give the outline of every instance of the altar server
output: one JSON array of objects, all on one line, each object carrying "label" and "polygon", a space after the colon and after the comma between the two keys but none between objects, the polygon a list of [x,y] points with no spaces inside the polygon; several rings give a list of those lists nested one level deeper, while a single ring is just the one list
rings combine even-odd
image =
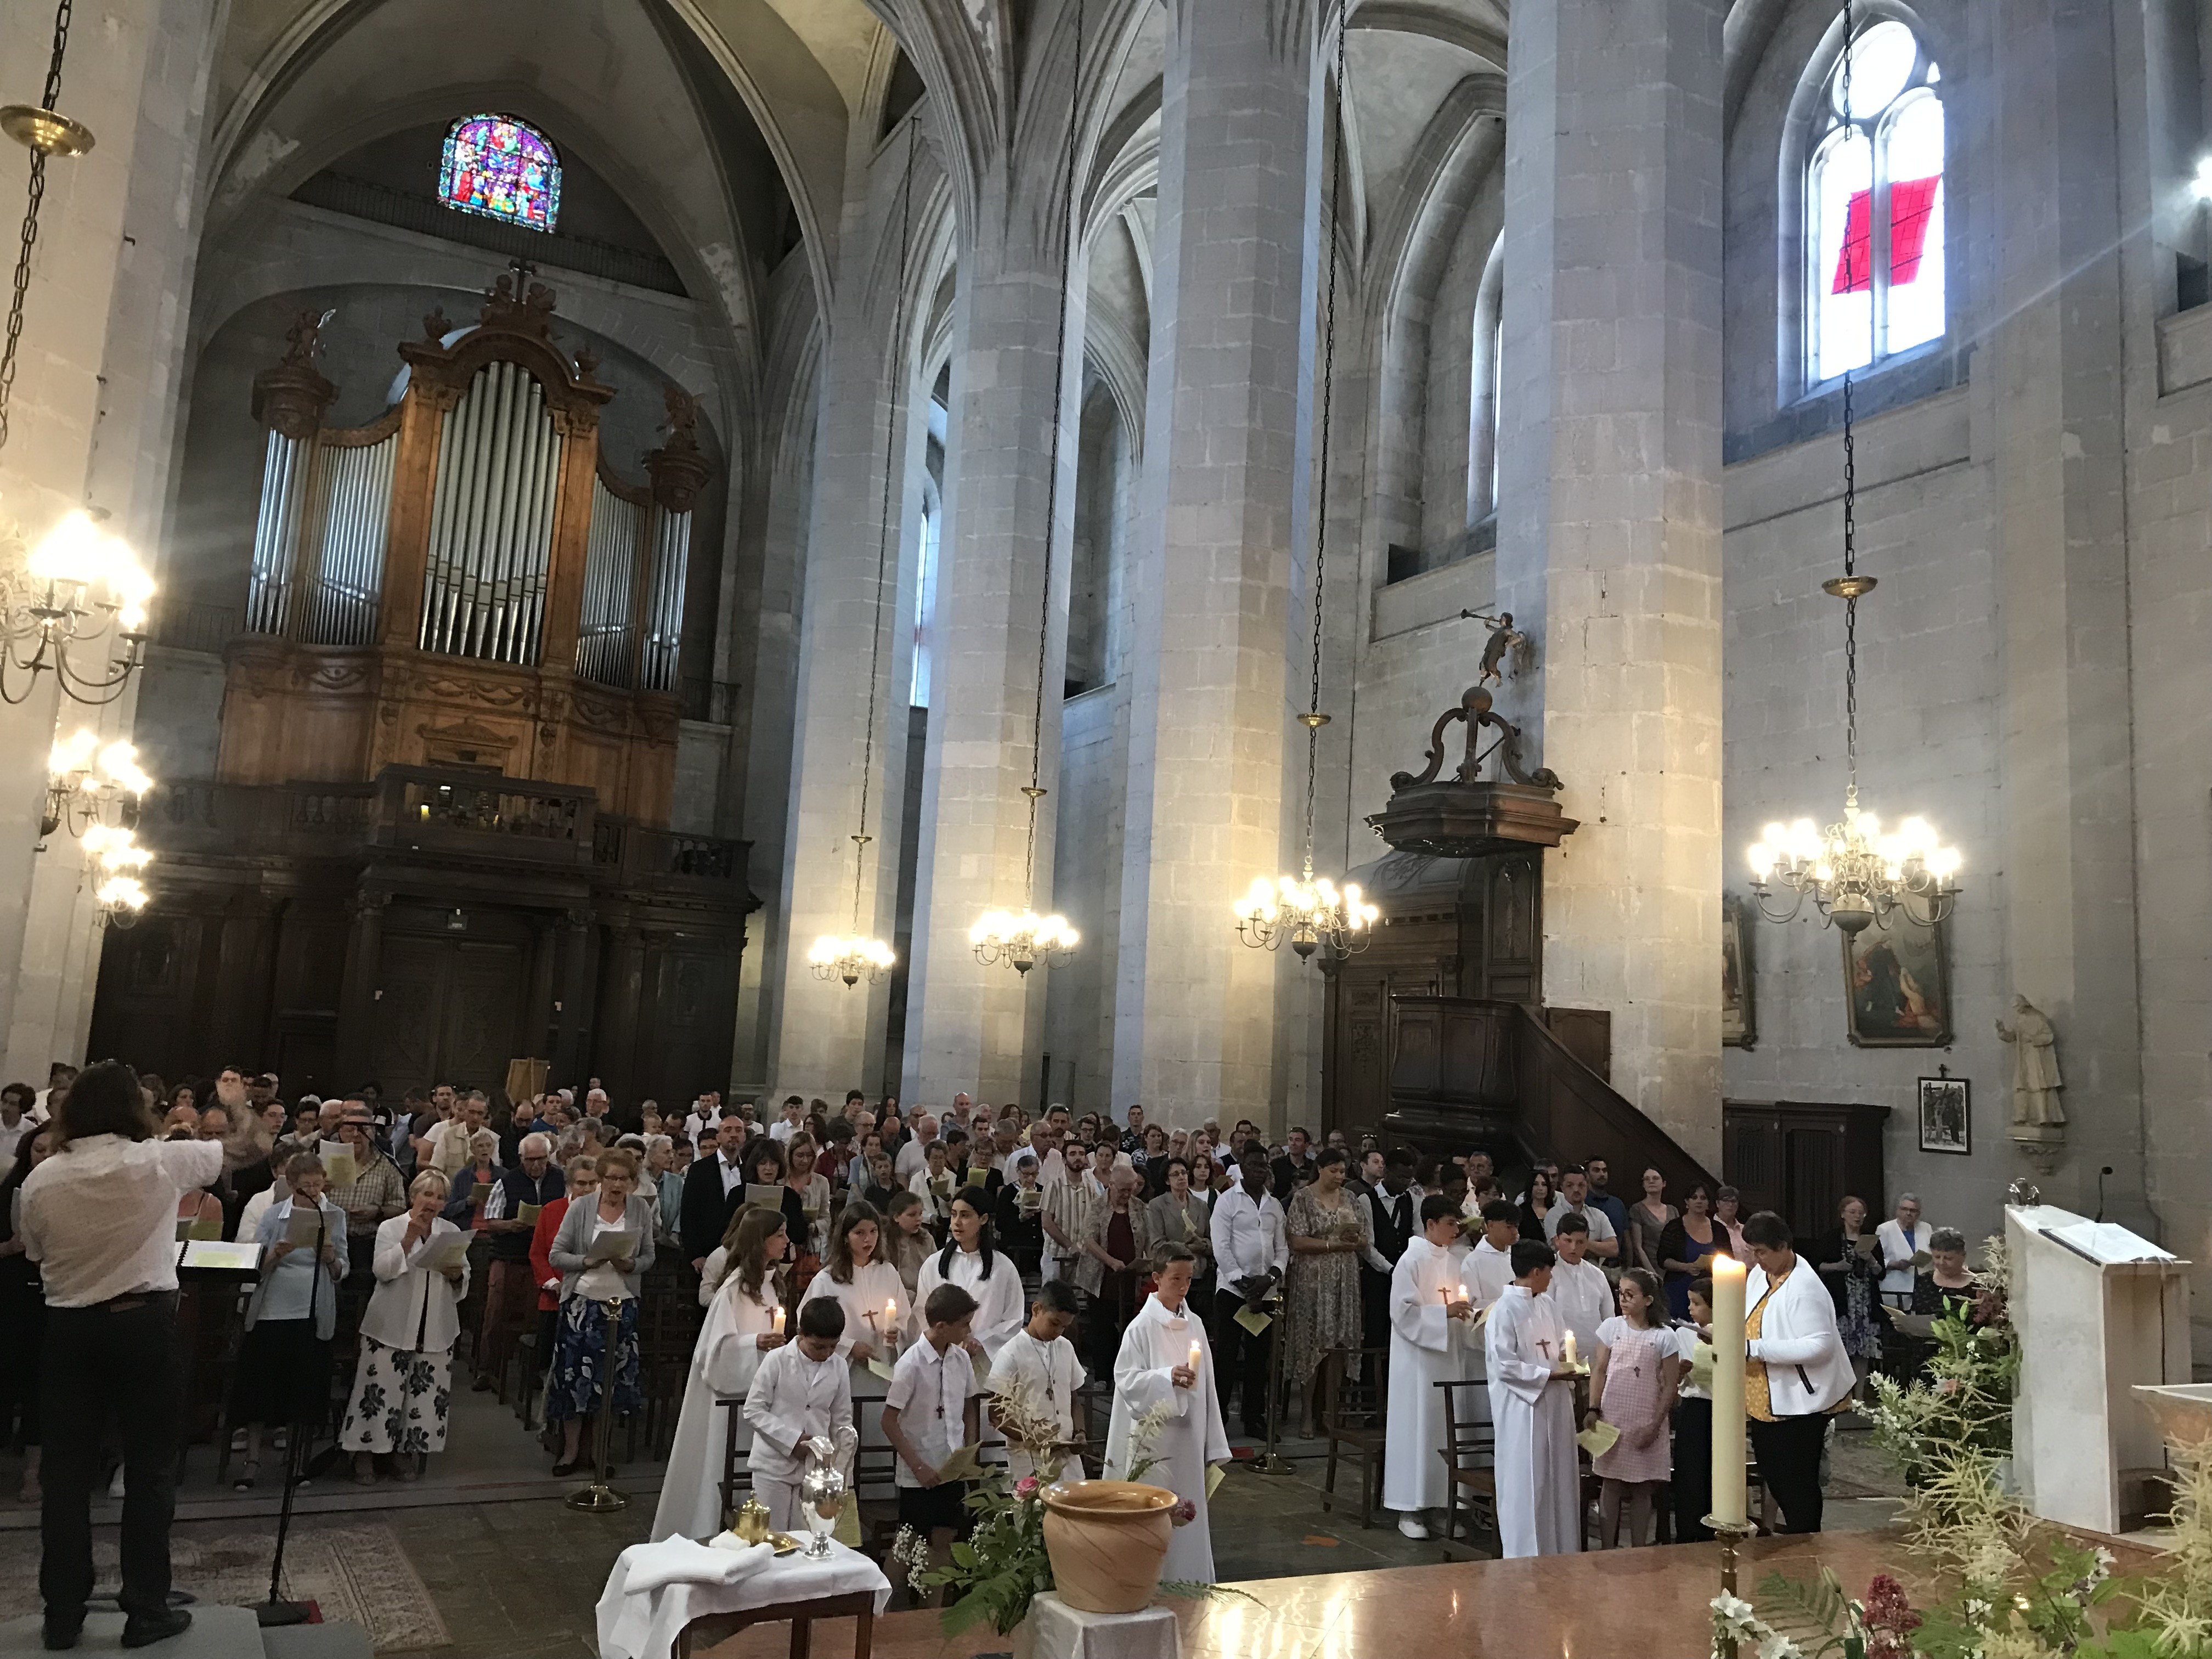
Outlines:
[{"label": "altar server", "polygon": [[[1140,1478],[1176,1492],[1182,1521],[1171,1532],[1163,1576],[1169,1580],[1208,1583],[1215,1581],[1207,1500],[1209,1466],[1228,1462],[1231,1454],[1223,1423],[1206,1327],[1187,1299],[1194,1271],[1194,1254],[1180,1242],[1166,1241],[1154,1248],[1156,1289],[1136,1313],[1123,1335],[1115,1369],[1115,1390],[1105,1454],[1106,1478],[1122,1479],[1145,1458],[1154,1460]],[[1164,1406],[1170,1414],[1150,1443],[1137,1444],[1136,1425],[1146,1413]]]},{"label": "altar server", "polygon": [[1399,1529],[1410,1539],[1431,1535],[1426,1513],[1443,1509],[1449,1502],[1449,1471],[1441,1455],[1445,1429],[1443,1394],[1437,1382],[1475,1380],[1479,1345],[1457,1211],[1451,1200],[1439,1194],[1423,1198],[1419,1210],[1422,1230],[1410,1240],[1392,1273],[1389,1298],[1390,1339],[1383,1506],[1400,1512]]},{"label": "altar server", "polygon": [[1485,1322],[1488,1387],[1495,1436],[1494,1463],[1497,1512],[1503,1555],[1508,1559],[1578,1552],[1581,1547],[1581,1504],[1574,1418],[1573,1370],[1564,1358],[1565,1328],[1547,1293],[1556,1255],[1549,1244],[1523,1238],[1511,1247],[1514,1279]]},{"label": "altar server", "polygon": [[686,1388],[651,1536],[656,1541],[677,1535],[700,1540],[718,1532],[726,1524],[720,1481],[732,1435],[740,1451],[750,1442],[741,1410],[733,1413],[723,1402],[744,1399],[763,1359],[787,1342],[774,1272],[785,1255],[788,1238],[781,1211],[753,1206],[740,1212],[729,1267],[712,1299],[692,1356]]},{"label": "altar server", "polygon": [[1578,1358],[1591,1364],[1597,1349],[1597,1328],[1614,1315],[1614,1292],[1603,1270],[1584,1257],[1590,1241],[1585,1218],[1570,1212],[1561,1217],[1558,1230],[1551,1241],[1559,1258],[1553,1273],[1549,1293],[1558,1315],[1575,1339]]},{"label": "altar server", "polygon": [[845,1325],[842,1306],[827,1297],[806,1303],[799,1313],[798,1341],[772,1351],[762,1361],[744,1398],[744,1415],[753,1433],[749,1459],[755,1494],[769,1510],[771,1526],[788,1533],[802,1527],[799,1484],[808,1463],[804,1442],[815,1436],[835,1437],[839,1428],[851,1428],[854,1420],[847,1363],[837,1352]]},{"label": "altar server", "polygon": [[1516,1276],[1512,1266],[1511,1247],[1519,1238],[1519,1212],[1510,1202],[1499,1198],[1485,1206],[1482,1211],[1482,1236],[1466,1258],[1472,1297],[1478,1310],[1488,1307],[1501,1297]]}]

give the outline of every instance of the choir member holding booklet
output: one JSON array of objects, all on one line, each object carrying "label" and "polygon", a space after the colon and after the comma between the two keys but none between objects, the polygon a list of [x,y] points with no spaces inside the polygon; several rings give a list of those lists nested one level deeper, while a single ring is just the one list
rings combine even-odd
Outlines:
[{"label": "choir member holding booklet", "polygon": [[1390,1338],[1383,1507],[1400,1512],[1399,1529],[1408,1538],[1431,1536],[1430,1516],[1449,1504],[1449,1473],[1441,1455],[1444,1441],[1443,1396],[1437,1383],[1476,1380],[1480,1346],[1456,1206],[1443,1194],[1431,1194],[1419,1202],[1420,1231],[1412,1237],[1392,1272],[1389,1297]]}]

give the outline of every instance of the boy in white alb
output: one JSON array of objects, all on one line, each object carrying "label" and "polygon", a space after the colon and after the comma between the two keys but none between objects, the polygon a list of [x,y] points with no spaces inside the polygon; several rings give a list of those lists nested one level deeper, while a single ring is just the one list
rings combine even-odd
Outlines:
[{"label": "boy in white alb", "polygon": [[[1078,1313],[1074,1288],[1058,1280],[1047,1280],[1042,1285],[1027,1324],[1002,1346],[988,1378],[988,1390],[993,1395],[1024,1395],[1031,1408],[1054,1417],[1059,1445],[1070,1448],[1078,1443],[1078,1392],[1086,1377],[1066,1334]],[[1011,1477],[1017,1480],[1037,1472],[1031,1455],[1010,1440],[1007,1460]],[[996,1405],[992,1407],[994,1424],[1005,1433],[1007,1425],[998,1419]]]},{"label": "boy in white alb", "polygon": [[1508,1200],[1494,1200],[1482,1210],[1482,1236],[1467,1256],[1466,1266],[1472,1299],[1478,1311],[1496,1303],[1514,1279],[1510,1251],[1518,1237],[1518,1212]]},{"label": "boy in white alb", "polygon": [[747,1390],[743,1412],[753,1434],[748,1460],[756,1494],[769,1512],[772,1526],[790,1532],[800,1527],[799,1484],[806,1465],[805,1441],[853,1425],[848,1364],[837,1352],[844,1326],[843,1309],[836,1300],[824,1298],[806,1304],[800,1311],[799,1340],[767,1353]]},{"label": "boy in white alb", "polygon": [[923,1334],[900,1354],[887,1393],[881,1423],[894,1451],[900,1522],[927,1540],[932,1566],[942,1567],[955,1538],[965,1535],[970,1523],[964,1504],[969,1482],[945,1480],[939,1472],[955,1450],[981,1443],[980,1389],[971,1362],[971,1328],[977,1302],[964,1288],[942,1283],[931,1291],[921,1310]]},{"label": "boy in white alb", "polygon": [[1552,1241],[1558,1260],[1553,1270],[1549,1292],[1560,1320],[1574,1335],[1578,1359],[1586,1364],[1595,1360],[1597,1327],[1614,1314],[1614,1293],[1602,1269],[1585,1258],[1590,1236],[1584,1217],[1571,1212],[1562,1218]]}]

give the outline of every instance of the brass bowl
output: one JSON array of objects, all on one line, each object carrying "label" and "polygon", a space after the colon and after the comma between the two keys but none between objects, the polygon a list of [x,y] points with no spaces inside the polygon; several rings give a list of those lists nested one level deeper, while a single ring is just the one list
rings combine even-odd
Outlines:
[{"label": "brass bowl", "polygon": [[11,105],[0,107],[0,131],[25,147],[47,155],[79,155],[91,150],[95,142],[90,129],[67,117],[36,106]]}]

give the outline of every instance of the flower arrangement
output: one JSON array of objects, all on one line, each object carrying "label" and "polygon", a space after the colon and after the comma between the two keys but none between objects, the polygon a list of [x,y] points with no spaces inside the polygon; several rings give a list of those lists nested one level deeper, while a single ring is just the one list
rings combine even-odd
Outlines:
[{"label": "flower arrangement", "polygon": [[1730,1595],[1712,1601],[1713,1653],[1756,1654],[1758,1659],[2212,1659],[2212,1442],[2169,1448],[2175,1483],[2168,1550],[2142,1577],[2115,1577],[2113,1555],[2034,1516],[2006,1489],[1998,1468],[2011,1443],[1995,1419],[2008,1416],[2019,1362],[2009,1325],[2003,1318],[2003,1253],[1993,1248],[1973,1313],[1937,1323],[1938,1352],[1926,1378],[1903,1386],[1882,1381],[1872,1408],[1880,1440],[1907,1478],[1903,1555],[1929,1567],[1920,1603],[1894,1576],[1876,1574],[1862,1600],[1850,1597],[1829,1570],[1812,1584],[1771,1573],[1757,1591],[1761,1606]]}]

